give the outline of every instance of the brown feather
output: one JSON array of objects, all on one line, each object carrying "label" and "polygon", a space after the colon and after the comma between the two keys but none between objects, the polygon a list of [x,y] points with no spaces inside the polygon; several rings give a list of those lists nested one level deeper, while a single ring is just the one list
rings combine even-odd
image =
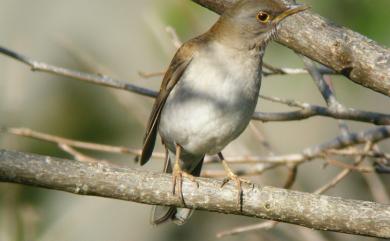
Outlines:
[{"label": "brown feather", "polygon": [[155,144],[158,128],[161,113],[165,103],[170,93],[181,77],[190,63],[195,52],[198,49],[201,36],[186,43],[178,50],[173,59],[163,79],[160,89],[159,93],[155,101],[148,123],[145,135],[143,145],[144,143],[140,161],[141,165],[144,165],[150,158],[152,154]]}]

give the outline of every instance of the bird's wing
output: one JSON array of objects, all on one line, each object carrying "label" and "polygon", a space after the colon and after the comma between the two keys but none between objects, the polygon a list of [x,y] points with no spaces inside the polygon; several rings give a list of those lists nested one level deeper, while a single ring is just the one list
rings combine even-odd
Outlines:
[{"label": "bird's wing", "polygon": [[156,98],[148,123],[145,135],[144,137],[143,148],[140,161],[141,165],[144,165],[150,158],[152,154],[155,144],[161,112],[168,97],[170,93],[182,76],[186,69],[190,63],[195,52],[197,48],[197,44],[193,42],[187,42],[178,50],[173,59],[163,79],[158,96]]}]

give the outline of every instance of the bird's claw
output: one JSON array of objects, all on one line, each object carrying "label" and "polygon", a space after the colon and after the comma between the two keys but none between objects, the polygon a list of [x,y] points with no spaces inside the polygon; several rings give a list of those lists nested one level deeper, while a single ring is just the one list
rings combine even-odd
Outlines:
[{"label": "bird's claw", "polygon": [[[198,188],[199,188],[199,184],[196,180],[195,177],[181,170],[180,167],[179,167],[175,165],[172,175],[173,186],[172,190],[172,194],[174,195],[178,195],[180,198],[181,202],[183,205],[185,204],[182,189],[183,177],[185,177],[189,179],[190,181],[194,182],[197,187]],[[176,185],[178,190],[176,191]]]},{"label": "bird's claw", "polygon": [[228,175],[223,181],[221,185],[221,188],[225,185],[230,181],[234,181],[236,184],[238,192],[237,195],[237,203],[240,208],[241,208],[241,199],[243,192],[242,187],[242,183],[245,183],[250,185],[254,185],[252,182],[246,179],[241,178],[232,172],[229,172]]}]

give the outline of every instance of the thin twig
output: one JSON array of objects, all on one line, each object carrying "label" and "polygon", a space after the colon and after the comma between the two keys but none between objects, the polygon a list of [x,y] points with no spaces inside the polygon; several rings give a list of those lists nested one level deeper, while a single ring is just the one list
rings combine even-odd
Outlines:
[{"label": "thin twig", "polygon": [[[292,163],[300,163],[312,160],[320,157],[324,157],[329,150],[334,150],[346,148],[357,145],[365,143],[368,141],[370,141],[374,143],[379,142],[390,137],[390,126],[385,126],[372,128],[367,130],[355,133],[351,133],[347,135],[341,135],[335,138],[321,144],[311,147],[306,148],[300,153],[276,156],[268,156],[264,157],[258,156],[249,156],[229,157],[225,159],[231,163],[244,164],[259,163],[277,163],[281,164]],[[210,159],[206,159],[205,162],[216,162],[215,158]]]},{"label": "thin twig", "polygon": [[[292,75],[309,74],[308,70],[307,69],[299,68],[289,68],[281,67],[283,68],[277,67],[276,67],[267,63],[263,63],[263,68],[264,66],[265,70],[263,70],[263,74],[265,77],[275,75]],[[319,69],[320,73],[324,75],[333,75],[337,74],[336,72],[324,66],[321,66]]]},{"label": "thin twig", "polygon": [[[355,171],[363,173],[370,173],[374,172],[374,169],[371,167],[362,167],[354,165],[350,165],[345,163],[344,162],[333,159],[326,158],[326,159],[327,164],[337,167],[350,170],[353,171]],[[361,157],[367,157],[367,155],[361,155]]]},{"label": "thin twig", "polygon": [[342,108],[341,104],[338,102],[332,89],[330,85],[324,80],[323,76],[318,70],[314,61],[306,57],[302,56],[303,61],[309,73],[312,77],[321,93],[327,104],[332,108]]},{"label": "thin twig", "polygon": [[[324,193],[335,186],[350,174],[353,171],[350,169],[345,169],[342,171],[329,182],[316,190],[316,191],[313,192],[316,194],[322,194]],[[355,166],[359,166],[365,159],[365,157],[364,156],[361,156],[357,157],[354,164]],[[367,142],[364,148],[364,151],[368,152],[372,147],[373,146],[373,142]]]},{"label": "thin twig", "polygon": [[296,180],[298,172],[298,164],[293,164],[289,166],[288,167],[288,176],[286,181],[283,187],[283,188],[288,189],[292,188]]},{"label": "thin twig", "polygon": [[307,119],[318,116],[334,118],[335,119],[349,120],[363,122],[371,123],[377,125],[390,125],[390,115],[371,112],[361,111],[349,108],[341,111],[332,109],[326,107],[311,105],[304,109],[288,112],[275,112],[271,113],[259,112],[255,112],[252,119],[264,122],[272,122],[295,121]]},{"label": "thin twig", "polygon": [[240,227],[235,228],[230,230],[222,231],[216,234],[217,238],[221,238],[226,236],[230,236],[240,234],[246,232],[258,230],[262,229],[265,230],[269,230],[275,227],[278,223],[277,221],[265,221],[257,224]]},{"label": "thin twig", "polygon": [[311,107],[312,105],[308,103],[301,102],[296,100],[279,98],[280,97],[275,97],[260,95],[259,97],[262,99],[266,100],[271,102],[278,103],[286,105],[290,107],[294,107],[302,109],[305,109]]},{"label": "thin twig", "polygon": [[[378,142],[389,137],[390,135],[390,126],[383,127],[379,127],[356,133],[352,133],[346,136],[340,136],[322,144],[304,149],[301,153],[276,156],[247,156],[227,157],[226,160],[232,164],[253,164],[266,163],[274,165],[289,164],[297,164],[312,160],[316,158],[323,157],[329,152],[338,153],[334,150],[345,148],[363,143],[367,141]],[[4,128],[2,131],[10,134],[27,137],[54,143],[60,146],[60,144],[83,149],[112,153],[123,154],[131,154],[139,156],[142,150],[119,146],[115,146],[79,141],[39,132],[26,128]],[[249,173],[247,170],[242,172],[242,175],[258,175],[262,173],[264,166],[258,169],[253,169],[253,167]],[[207,157],[205,160],[205,164],[218,162],[215,157]],[[161,159],[165,159],[165,154],[156,152],[153,155],[154,158]],[[360,171],[368,171],[368,169],[353,169]],[[364,155],[357,151],[356,155]],[[266,169],[276,167],[274,166],[268,167],[267,165]],[[214,177],[217,174],[213,173]],[[349,154],[352,155],[351,151]]]},{"label": "thin twig", "polygon": [[367,152],[362,151],[364,150],[359,150],[355,148],[345,148],[347,149],[337,150],[333,149],[325,151],[327,152],[325,153],[329,155],[348,156],[359,156],[363,155],[363,156],[381,159],[386,159],[386,158],[390,160],[390,155],[377,150],[371,150]]},{"label": "thin twig", "polygon": [[165,30],[166,30],[166,31],[170,36],[173,44],[176,49],[180,48],[181,47],[183,43],[182,42],[178,36],[178,35],[176,31],[173,27],[169,26],[167,26]]},{"label": "thin twig", "polygon": [[147,78],[160,77],[164,75],[165,73],[165,71],[153,72],[149,73],[147,72],[139,71],[138,73],[140,77],[147,79]]},{"label": "thin twig", "polygon": [[58,144],[59,148],[69,154],[73,156],[75,159],[76,160],[84,162],[98,163],[99,162],[105,162],[107,161],[99,160],[98,160],[94,158],[87,156],[68,145],[64,144]]},{"label": "thin twig", "polygon": [[[342,105],[337,99],[333,88],[333,84],[330,76],[325,79],[323,74],[319,70],[316,65],[314,61],[304,56],[302,56],[303,61],[309,73],[312,77],[323,97],[328,107],[336,112],[342,112],[348,109]],[[339,120],[339,129],[343,135],[347,135],[349,132],[349,128],[347,124],[343,120]]]},{"label": "thin twig", "polygon": [[[1,130],[10,134],[32,138],[48,142],[54,143],[58,145],[63,145],[90,150],[104,152],[120,154],[124,154],[141,155],[141,149],[132,149],[127,147],[119,146],[114,146],[94,143],[79,141],[65,138],[57,136],[39,132],[26,128],[5,128]],[[153,152],[153,158],[164,159],[165,155],[162,153]]]},{"label": "thin twig", "polygon": [[250,122],[249,125],[249,127],[258,141],[259,141],[261,146],[265,148],[267,150],[268,154],[273,154],[272,146],[271,145],[267,140],[265,137],[263,132],[257,128],[257,126],[252,122]]},{"label": "thin twig", "polygon": [[72,70],[65,68],[52,65],[34,60],[26,56],[20,54],[12,50],[0,47],[0,53],[1,53],[27,65],[30,66],[32,71],[36,71],[49,73],[72,78],[87,82],[94,84],[105,86],[113,88],[120,89],[136,93],[144,96],[151,97],[155,97],[157,94],[157,92],[149,89],[144,88],[128,83],[125,81],[118,80],[104,75],[87,73]]},{"label": "thin twig", "polygon": [[377,202],[386,204],[390,204],[390,197],[386,188],[386,186],[381,179],[377,173],[363,173],[363,176],[372,195],[373,199]]},{"label": "thin twig", "polygon": [[276,113],[265,113],[259,112],[254,114],[253,119],[260,120],[264,122],[271,121],[282,121],[301,120],[317,116],[331,117],[336,119],[351,120],[373,123],[379,125],[390,125],[390,115],[372,112],[356,110],[357,109],[343,107],[341,108],[325,107],[297,101],[298,100],[285,99],[277,97],[272,97],[261,95],[260,94],[260,98],[273,102],[287,105],[287,106],[299,108],[300,110],[296,111]]}]

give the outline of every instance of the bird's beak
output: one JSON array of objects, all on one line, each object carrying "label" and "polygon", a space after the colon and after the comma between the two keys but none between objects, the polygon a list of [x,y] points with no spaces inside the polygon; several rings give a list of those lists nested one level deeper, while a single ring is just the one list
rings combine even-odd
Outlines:
[{"label": "bird's beak", "polygon": [[285,11],[280,14],[276,17],[275,17],[273,21],[275,24],[279,22],[285,18],[289,16],[303,11],[309,8],[309,6],[302,4],[298,5],[293,5],[290,7]]}]

